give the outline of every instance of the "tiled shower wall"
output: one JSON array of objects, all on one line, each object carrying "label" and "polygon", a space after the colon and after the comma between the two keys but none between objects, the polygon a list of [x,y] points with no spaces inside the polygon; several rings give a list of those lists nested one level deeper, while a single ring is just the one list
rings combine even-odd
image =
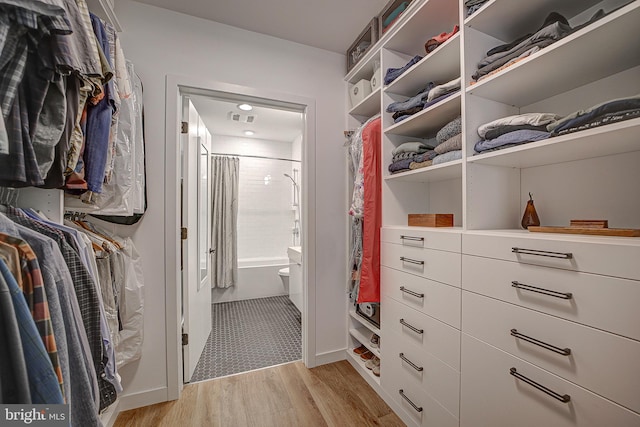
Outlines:
[{"label": "tiled shower wall", "polygon": [[[257,259],[287,258],[287,247],[293,244],[292,230],[295,211],[292,205],[293,197],[293,184],[283,173],[292,174],[292,168],[300,169],[300,163],[280,160],[262,159],[247,157],[240,157],[238,221],[238,257],[240,265],[246,265],[250,259]],[[212,152],[250,155],[292,159],[292,142],[285,142],[225,136],[212,135]]]}]

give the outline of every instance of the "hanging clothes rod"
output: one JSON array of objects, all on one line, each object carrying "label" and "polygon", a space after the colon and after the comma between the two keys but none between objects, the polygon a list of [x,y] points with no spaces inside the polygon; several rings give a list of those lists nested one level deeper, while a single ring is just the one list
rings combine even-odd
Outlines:
[{"label": "hanging clothes rod", "polygon": [[241,157],[256,158],[261,159],[278,160],[296,162],[301,162],[301,160],[291,159],[272,157],[263,156],[251,155],[241,155],[237,154],[221,153],[211,153],[212,157],[214,155],[222,156],[235,157]]}]

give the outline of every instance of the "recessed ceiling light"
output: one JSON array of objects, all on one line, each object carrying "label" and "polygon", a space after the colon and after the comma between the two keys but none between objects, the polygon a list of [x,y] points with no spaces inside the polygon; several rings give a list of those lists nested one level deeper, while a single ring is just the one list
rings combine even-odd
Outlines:
[{"label": "recessed ceiling light", "polygon": [[255,134],[255,132],[251,130],[245,130],[243,133],[247,136],[251,136]]},{"label": "recessed ceiling light", "polygon": [[238,108],[243,111],[250,111],[254,108],[250,105],[245,103],[241,104],[238,104]]}]

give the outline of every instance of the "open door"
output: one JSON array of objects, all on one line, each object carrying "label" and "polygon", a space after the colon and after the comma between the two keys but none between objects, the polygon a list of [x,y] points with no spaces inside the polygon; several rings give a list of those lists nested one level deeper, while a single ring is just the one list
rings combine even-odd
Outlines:
[{"label": "open door", "polygon": [[209,248],[210,230],[210,173],[209,169],[211,137],[190,100],[186,96],[183,100],[183,122],[188,124],[182,137],[182,216],[183,238],[182,244],[183,252],[182,274],[183,326],[183,377],[185,383],[190,381],[207,341],[212,328],[211,313],[211,298]]}]

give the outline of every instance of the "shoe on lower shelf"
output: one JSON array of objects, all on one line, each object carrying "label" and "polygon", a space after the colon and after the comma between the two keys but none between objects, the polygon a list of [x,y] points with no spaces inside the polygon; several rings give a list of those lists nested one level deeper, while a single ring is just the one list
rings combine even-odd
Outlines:
[{"label": "shoe on lower shelf", "polygon": [[372,371],[374,375],[379,377],[380,375],[380,366],[376,366],[374,367],[373,367]]},{"label": "shoe on lower shelf", "polygon": [[353,352],[358,355],[360,355],[364,353],[365,352],[369,351],[364,345],[360,345],[359,347],[353,349]]},{"label": "shoe on lower shelf", "polygon": [[373,358],[366,362],[365,367],[368,369],[373,370],[373,368],[381,366],[380,365],[380,360],[378,357],[374,356]]},{"label": "shoe on lower shelf", "polygon": [[380,339],[378,335],[374,333],[371,337],[370,339],[370,343],[371,347],[375,348],[379,348],[379,343]]},{"label": "shoe on lower shelf", "polygon": [[367,350],[367,351],[361,354],[360,356],[362,360],[367,360],[367,361],[375,357],[371,351]]}]

